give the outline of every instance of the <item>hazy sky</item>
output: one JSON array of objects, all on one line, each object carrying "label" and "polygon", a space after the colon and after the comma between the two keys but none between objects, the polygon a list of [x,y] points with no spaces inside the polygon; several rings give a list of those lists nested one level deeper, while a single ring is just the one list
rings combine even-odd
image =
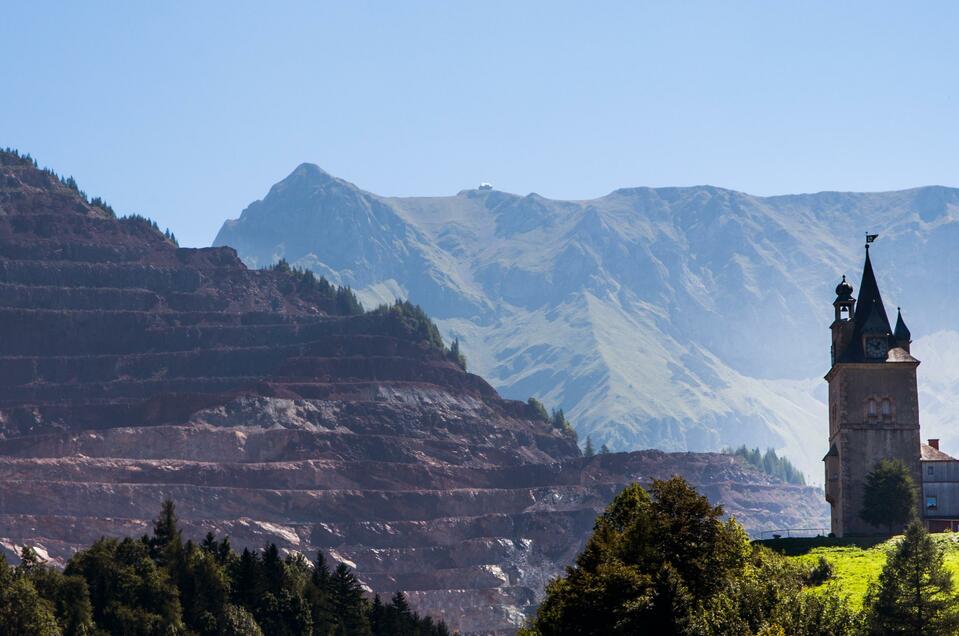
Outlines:
[{"label": "hazy sky", "polygon": [[590,198],[623,186],[711,184],[762,194],[825,190],[887,190],[927,184],[959,185],[959,4],[853,2],[578,2],[342,2],[336,3],[48,2],[5,2],[0,15],[0,144],[32,153],[44,165],[74,176],[89,195],[101,195],[121,213],[140,212],[173,229],[183,245],[209,245],[223,220],[233,217],[301,162],[312,162],[373,192],[391,195],[446,195],[488,180],[501,190],[563,198]]}]

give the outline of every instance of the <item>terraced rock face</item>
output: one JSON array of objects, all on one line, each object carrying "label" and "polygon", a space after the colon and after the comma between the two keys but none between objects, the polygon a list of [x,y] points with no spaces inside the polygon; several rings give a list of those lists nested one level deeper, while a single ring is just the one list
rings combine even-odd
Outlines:
[{"label": "terraced rock face", "polygon": [[512,633],[536,601],[546,581],[572,559],[590,531],[595,515],[626,482],[682,474],[753,529],[825,524],[824,509],[816,490],[785,485],[748,470],[727,456],[644,452],[581,458],[574,441],[549,425],[523,403],[502,400],[482,378],[465,373],[416,335],[415,325],[389,315],[344,315],[334,294],[281,271],[247,271],[231,248],[179,249],[143,221],[115,219],[28,162],[0,153],[0,543],[7,552],[29,543],[58,562],[102,535],[135,535],[146,531],[163,498],[174,498],[187,535],[197,538],[210,529],[230,535],[235,546],[268,543],[309,554],[318,549],[355,566],[365,585],[384,594],[403,589],[418,610],[443,618],[465,633]]}]

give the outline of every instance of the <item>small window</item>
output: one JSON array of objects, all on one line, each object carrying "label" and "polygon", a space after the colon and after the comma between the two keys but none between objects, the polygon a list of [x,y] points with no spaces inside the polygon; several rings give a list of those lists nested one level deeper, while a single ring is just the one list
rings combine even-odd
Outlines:
[{"label": "small window", "polygon": [[883,417],[891,417],[891,403],[890,399],[883,399],[881,403],[881,412]]},{"label": "small window", "polygon": [[926,499],[926,509],[929,511],[934,511],[938,509],[937,500],[937,496],[928,496]]},{"label": "small window", "polygon": [[869,417],[875,417],[877,414],[877,405],[875,399],[869,399],[867,405],[867,413]]},{"label": "small window", "polygon": [[934,468],[932,465],[928,465],[930,466],[927,466],[927,474],[929,475],[933,475],[934,473]]}]

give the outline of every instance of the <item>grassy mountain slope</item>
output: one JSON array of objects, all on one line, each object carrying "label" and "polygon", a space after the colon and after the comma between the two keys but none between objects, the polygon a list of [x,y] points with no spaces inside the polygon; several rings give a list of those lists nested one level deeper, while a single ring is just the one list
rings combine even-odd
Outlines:
[{"label": "grassy mountain slope", "polygon": [[[654,447],[671,450],[712,450],[741,444],[777,447],[818,482],[826,439],[823,373],[828,369],[833,290],[843,272],[858,284],[863,230],[882,234],[873,254],[887,306],[901,304],[917,342],[914,349],[920,359],[948,343],[959,342],[949,315],[959,300],[959,289],[947,284],[958,268],[951,256],[959,230],[959,190],[935,187],[884,193],[825,193],[762,198],[713,187],[623,189],[589,201],[555,201],[533,194],[522,196],[491,190],[467,190],[450,197],[381,198],[305,164],[220,230],[214,245],[234,245],[247,265],[261,267],[281,257],[355,288],[367,304],[406,296],[425,307],[447,336],[459,337],[471,365],[507,397],[522,399],[530,395],[564,408],[584,436],[617,449]],[[959,437],[945,429],[947,408],[959,388],[945,363],[920,368],[925,433],[959,445]]]}]

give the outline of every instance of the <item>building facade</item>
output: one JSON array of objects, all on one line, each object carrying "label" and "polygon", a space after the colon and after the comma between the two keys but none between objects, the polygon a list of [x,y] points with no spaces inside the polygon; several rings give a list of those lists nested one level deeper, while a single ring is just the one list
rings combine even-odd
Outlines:
[{"label": "building facade", "polygon": [[881,458],[899,459],[907,465],[917,484],[923,483],[917,381],[917,369],[920,363],[910,353],[911,335],[899,313],[895,328],[891,327],[874,274],[867,244],[865,261],[858,299],[853,297],[853,288],[844,278],[836,288],[835,315],[832,325],[831,368],[825,377],[828,383],[829,433],[829,450],[825,457],[825,496],[831,507],[831,530],[837,536],[872,534],[880,530],[859,519],[866,476]]},{"label": "building facade", "polygon": [[875,277],[867,244],[865,261],[858,299],[853,296],[854,288],[843,278],[836,290],[832,331],[831,368],[825,377],[829,387],[829,449],[825,457],[825,496],[831,507],[831,530],[837,536],[869,535],[881,531],[859,519],[866,476],[880,459],[899,459],[906,464],[920,488],[918,513],[930,531],[959,530],[959,460],[940,450],[938,438],[921,443],[917,379],[918,360],[911,355],[911,335],[899,311],[895,327],[891,328]]},{"label": "building facade", "polygon": [[925,524],[930,531],[959,531],[959,460],[941,451],[938,439],[931,439],[921,447],[922,491],[921,502]]}]

